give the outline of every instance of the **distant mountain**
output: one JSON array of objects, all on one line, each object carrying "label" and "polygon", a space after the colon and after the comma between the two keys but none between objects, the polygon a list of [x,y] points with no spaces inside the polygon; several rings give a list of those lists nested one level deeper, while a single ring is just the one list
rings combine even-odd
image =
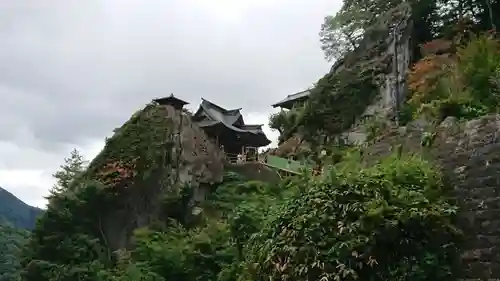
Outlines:
[{"label": "distant mountain", "polygon": [[0,221],[8,221],[12,226],[19,228],[32,230],[35,226],[37,217],[43,212],[43,210],[29,205],[25,203],[19,199],[11,193],[0,187]]}]

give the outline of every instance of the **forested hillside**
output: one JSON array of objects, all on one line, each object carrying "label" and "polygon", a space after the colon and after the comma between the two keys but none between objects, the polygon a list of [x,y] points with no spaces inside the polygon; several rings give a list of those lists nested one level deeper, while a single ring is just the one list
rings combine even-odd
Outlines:
[{"label": "forested hillside", "polygon": [[28,205],[4,189],[0,188],[0,281],[11,281],[18,280],[21,268],[20,261],[20,253],[26,242],[29,235],[29,230],[35,228],[37,218],[42,214],[43,210]]},{"label": "forested hillside", "polygon": [[[326,17],[320,34],[326,58],[336,60],[336,67],[316,83],[309,100],[304,105],[271,117],[271,125],[283,132],[282,140],[299,135],[310,145],[304,156],[316,162],[323,172],[289,177],[274,185],[250,181],[234,173],[221,173],[222,161],[218,150],[187,116],[168,106],[151,103],[131,117],[106,143],[106,147],[87,167],[77,164],[59,174],[59,184],[49,199],[49,205],[22,251],[20,278],[27,281],[70,281],[181,280],[185,281],[354,280],[455,280],[463,277],[460,251],[463,239],[476,239],[471,236],[465,237],[456,216],[462,206],[456,201],[454,183],[426,153],[435,136],[432,130],[447,117],[453,117],[459,122],[498,112],[500,88],[500,50],[496,28],[500,22],[500,0],[436,1],[389,1],[345,0],[339,13]],[[392,23],[402,19],[407,21],[406,29],[411,31],[409,45],[411,56],[405,80],[407,94],[398,106],[385,115],[373,115],[369,120],[359,121],[366,109],[380,94],[381,81],[391,74],[393,62],[381,55],[387,48],[387,39],[398,30]],[[416,120],[425,120],[431,129],[422,137],[417,154],[406,154],[401,146],[394,146],[390,157],[367,162],[364,148],[387,134],[407,130],[404,126]],[[354,125],[359,126],[368,134],[367,142],[360,145],[343,142],[339,136]],[[499,278],[482,261],[482,270],[464,277]]]},{"label": "forested hillside", "polygon": [[14,226],[18,228],[27,229],[31,229],[35,227],[37,217],[42,213],[41,209],[34,207],[28,205],[19,199],[9,192],[4,189],[0,188],[0,220],[4,220],[8,222]]}]

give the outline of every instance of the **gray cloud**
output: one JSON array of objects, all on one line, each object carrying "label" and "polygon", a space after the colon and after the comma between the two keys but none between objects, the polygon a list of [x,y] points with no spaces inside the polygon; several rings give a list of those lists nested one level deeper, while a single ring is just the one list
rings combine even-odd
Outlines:
[{"label": "gray cloud", "polygon": [[269,105],[289,94],[310,86],[328,69],[328,63],[323,60],[317,36],[324,14],[333,13],[341,4],[341,0],[168,0],[164,1],[142,0],[17,0],[0,2],[0,186],[8,189],[28,203],[43,206],[43,197],[54,182],[50,177],[73,147],[81,148],[87,157],[92,157],[101,147],[103,138],[129,118],[132,113],[153,98],[174,93],[190,102],[196,108],[202,96],[229,108],[243,107],[243,113],[254,116],[267,115],[272,109]]},{"label": "gray cloud", "polygon": [[[329,68],[321,53],[317,36],[324,14],[331,13],[340,5],[340,0],[308,0],[242,1],[215,0],[201,6],[202,0],[174,0],[162,1],[130,0],[51,0],[43,1],[17,0],[13,1],[0,1],[0,135],[0,141],[13,142],[24,147],[55,152],[66,148],[68,144],[78,144],[91,139],[102,139],[129,117],[131,113],[153,98],[173,93],[191,102],[194,108],[202,96],[227,107],[243,107],[244,112],[270,112],[270,104],[289,94],[309,86]],[[234,10],[217,14],[224,4],[247,5],[247,9]],[[23,160],[15,166],[31,165],[40,161]]]}]

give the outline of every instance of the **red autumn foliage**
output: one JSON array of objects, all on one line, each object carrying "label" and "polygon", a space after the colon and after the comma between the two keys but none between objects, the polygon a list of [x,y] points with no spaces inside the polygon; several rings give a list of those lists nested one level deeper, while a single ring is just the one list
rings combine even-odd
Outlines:
[{"label": "red autumn foliage", "polygon": [[426,56],[434,54],[438,55],[440,54],[447,53],[451,52],[454,46],[453,47],[453,42],[448,40],[442,39],[437,39],[430,41],[420,46],[420,49],[422,56]]},{"label": "red autumn foliage", "polygon": [[102,171],[98,173],[98,176],[103,183],[109,186],[114,186],[127,180],[135,177],[137,173],[135,167],[136,169],[135,161],[133,161],[126,163],[122,161],[111,162],[106,164],[102,169]]},{"label": "red autumn foliage", "polygon": [[408,78],[408,84],[411,94],[410,103],[417,105],[421,104],[429,99],[435,98],[433,95],[438,83],[440,77],[446,72],[448,68],[453,62],[452,56],[448,54],[436,55],[432,54],[425,57],[415,64],[409,73]]}]

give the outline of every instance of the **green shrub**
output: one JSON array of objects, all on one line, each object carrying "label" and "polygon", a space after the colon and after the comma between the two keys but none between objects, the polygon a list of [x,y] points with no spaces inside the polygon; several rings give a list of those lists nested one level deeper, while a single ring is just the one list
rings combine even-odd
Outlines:
[{"label": "green shrub", "polygon": [[491,82],[491,79],[496,76],[496,72],[500,65],[500,41],[488,35],[483,35],[481,36],[475,37],[464,47],[458,49],[458,62],[457,66],[463,80],[463,83],[467,88],[474,99],[479,101],[495,110],[499,102],[493,92],[494,86]]},{"label": "green shrub", "polygon": [[340,169],[325,179],[310,180],[304,192],[290,200],[275,219],[268,224],[252,240],[242,280],[427,280],[442,280],[450,276],[451,266],[455,257],[456,247],[455,242],[459,233],[452,223],[457,208],[447,200],[445,184],[436,169],[418,157],[408,157],[400,159],[391,158],[371,168],[366,169],[356,168]]},{"label": "green shrub", "polygon": [[[241,270],[240,265],[246,254],[246,246],[248,241],[269,219],[273,217],[280,205],[284,189],[256,181],[245,181],[235,173],[227,173],[222,184],[207,199],[201,206],[204,211],[204,222],[193,227],[187,227],[175,222],[170,223],[168,228],[163,231],[144,228],[136,231],[134,237],[134,248],[131,252],[131,263],[126,269],[130,267],[135,270],[149,268],[150,272],[167,280],[206,281],[220,280],[231,281],[235,280]],[[124,269],[116,271],[123,275]]]},{"label": "green shrub", "polygon": [[319,80],[315,88],[311,90],[310,98],[304,109],[304,113],[301,123],[301,129],[304,133],[305,140],[315,148],[323,143],[324,136],[334,136],[340,134],[352,126],[365,111],[368,105],[372,103],[378,94],[378,89],[373,79],[381,72],[378,68],[366,68],[364,65],[343,70],[337,73],[329,73]]},{"label": "green shrub", "polygon": [[409,76],[411,95],[408,103],[414,110],[414,117],[424,115],[440,121],[449,116],[453,116],[463,119],[473,119],[498,110],[500,89],[498,81],[500,65],[500,42],[489,35],[473,36],[467,44],[457,50],[456,56],[445,57],[432,55],[426,57],[415,64]]},{"label": "green shrub", "polygon": [[137,230],[135,234],[135,248],[132,252],[132,257],[135,264],[147,264],[151,271],[167,280],[202,281],[215,280],[219,272],[227,265],[231,264],[236,256],[236,250],[230,238],[230,231],[228,225],[222,222],[213,221],[204,227],[189,230],[181,226],[173,227],[167,232],[160,232],[143,229]]},{"label": "green shrub", "polygon": [[272,114],[269,119],[269,128],[277,130],[280,134],[279,141],[280,143],[288,139],[293,136],[293,134],[297,132],[299,126],[304,116],[304,105],[299,105],[294,107],[290,110],[282,110],[277,113]]}]

